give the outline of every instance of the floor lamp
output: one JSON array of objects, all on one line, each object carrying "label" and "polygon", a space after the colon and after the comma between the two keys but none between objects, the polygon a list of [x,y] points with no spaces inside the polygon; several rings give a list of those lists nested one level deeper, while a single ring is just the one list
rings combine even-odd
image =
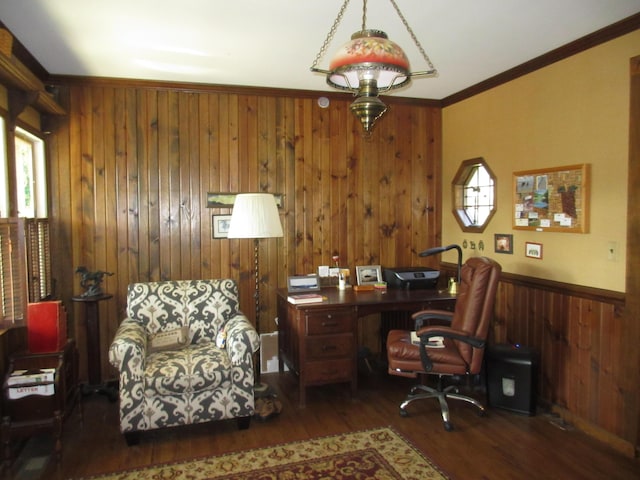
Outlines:
[{"label": "floor lamp", "polygon": [[[249,193],[236,195],[228,232],[228,238],[254,238],[254,255],[255,289],[254,295],[255,303],[255,327],[260,335],[260,291],[259,262],[259,239],[268,238],[283,237],[283,231],[275,199],[272,194],[264,193]],[[259,382],[261,370],[260,353],[256,358],[256,378]]]}]

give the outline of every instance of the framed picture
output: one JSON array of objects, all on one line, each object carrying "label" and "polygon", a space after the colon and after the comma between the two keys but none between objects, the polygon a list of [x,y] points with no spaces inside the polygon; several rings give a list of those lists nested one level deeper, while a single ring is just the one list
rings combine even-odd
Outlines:
[{"label": "framed picture", "polygon": [[[235,193],[221,193],[216,192],[212,193],[207,193],[207,208],[232,208],[235,202],[237,194]],[[273,194],[278,208],[283,208],[283,194]]]},{"label": "framed picture", "polygon": [[495,253],[509,254],[513,254],[513,234],[494,234],[494,245]]},{"label": "framed picture", "polygon": [[525,242],[525,256],[531,258],[542,259],[543,252],[542,254],[543,245],[539,243]]},{"label": "framed picture", "polygon": [[297,292],[303,292],[320,291],[320,283],[318,275],[312,274],[313,275],[289,276],[288,279],[288,293]]},{"label": "framed picture", "polygon": [[213,238],[227,238],[228,233],[231,219],[231,215],[212,215],[212,222]]},{"label": "framed picture", "polygon": [[566,166],[515,172],[513,174],[513,229],[524,230],[577,233],[589,233],[590,169],[590,164],[579,164]]},{"label": "framed picture", "polygon": [[367,266],[356,266],[356,273],[357,281],[358,285],[372,285],[382,281],[381,265],[369,265]]}]

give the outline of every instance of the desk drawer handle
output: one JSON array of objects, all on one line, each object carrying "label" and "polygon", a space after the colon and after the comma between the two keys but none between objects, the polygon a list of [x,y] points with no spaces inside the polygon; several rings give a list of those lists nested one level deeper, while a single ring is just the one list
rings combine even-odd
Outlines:
[{"label": "desk drawer handle", "polygon": [[322,322],[322,326],[325,327],[333,327],[338,326],[338,322],[334,321],[332,322]]},{"label": "desk drawer handle", "polygon": [[334,345],[325,345],[322,347],[322,351],[324,352],[333,351],[337,350],[337,347]]}]

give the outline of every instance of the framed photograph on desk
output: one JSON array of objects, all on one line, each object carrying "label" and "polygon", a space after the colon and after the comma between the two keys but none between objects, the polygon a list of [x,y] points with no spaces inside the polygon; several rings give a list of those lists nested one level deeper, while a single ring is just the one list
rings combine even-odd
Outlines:
[{"label": "framed photograph on desk", "polygon": [[373,285],[377,283],[382,281],[381,265],[369,265],[367,266],[356,266],[356,274],[358,285]]}]

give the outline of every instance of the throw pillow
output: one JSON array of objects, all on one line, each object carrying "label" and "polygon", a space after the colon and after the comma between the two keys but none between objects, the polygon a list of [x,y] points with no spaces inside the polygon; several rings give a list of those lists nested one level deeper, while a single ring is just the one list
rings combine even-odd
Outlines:
[{"label": "throw pillow", "polygon": [[148,345],[150,353],[169,350],[177,350],[189,345],[189,326],[184,326],[179,328],[153,334],[148,337]]}]

